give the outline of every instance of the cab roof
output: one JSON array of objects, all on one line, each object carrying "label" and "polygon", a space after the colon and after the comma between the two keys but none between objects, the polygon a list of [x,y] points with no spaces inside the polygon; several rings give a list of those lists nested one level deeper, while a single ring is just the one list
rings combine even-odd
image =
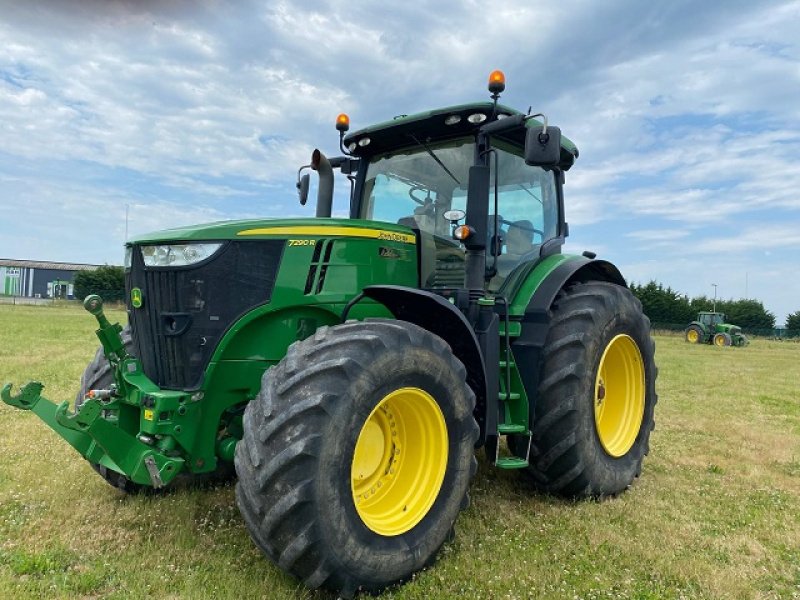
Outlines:
[{"label": "cab roof", "polygon": [[[349,133],[344,139],[345,147],[355,144],[351,152],[358,157],[368,157],[398,149],[416,146],[418,142],[435,143],[474,134],[483,125],[489,122],[494,106],[493,102],[485,101],[446,107],[422,112],[410,115],[401,115],[389,120]],[[574,162],[578,155],[578,149],[570,139],[562,134],[561,143],[561,168],[568,169]],[[525,142],[525,130],[518,129],[493,136],[504,140],[514,145],[522,147]],[[497,105],[498,118],[521,114],[518,110],[503,105]],[[468,116],[482,113],[487,119],[479,123],[470,123]],[[536,119],[531,119],[526,122],[527,127],[542,127],[542,122]],[[453,124],[446,124],[446,118],[458,116],[459,120]],[[367,138],[369,143],[362,145]]]}]

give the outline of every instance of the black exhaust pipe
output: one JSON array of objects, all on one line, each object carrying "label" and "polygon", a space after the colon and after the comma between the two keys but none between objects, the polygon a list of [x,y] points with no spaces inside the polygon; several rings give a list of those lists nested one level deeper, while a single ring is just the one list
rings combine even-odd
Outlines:
[{"label": "black exhaust pipe", "polygon": [[333,171],[330,162],[319,149],[315,149],[312,155],[311,168],[318,172],[319,176],[318,194],[316,212],[316,217],[331,217],[334,185]]}]

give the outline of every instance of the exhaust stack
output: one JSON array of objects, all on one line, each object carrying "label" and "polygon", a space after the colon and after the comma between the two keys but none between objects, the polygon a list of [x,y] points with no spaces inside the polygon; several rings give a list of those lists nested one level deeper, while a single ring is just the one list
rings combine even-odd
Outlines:
[{"label": "exhaust stack", "polygon": [[311,168],[318,172],[319,176],[319,181],[316,213],[316,217],[331,217],[334,185],[333,171],[330,162],[319,149],[315,149],[312,155]]}]

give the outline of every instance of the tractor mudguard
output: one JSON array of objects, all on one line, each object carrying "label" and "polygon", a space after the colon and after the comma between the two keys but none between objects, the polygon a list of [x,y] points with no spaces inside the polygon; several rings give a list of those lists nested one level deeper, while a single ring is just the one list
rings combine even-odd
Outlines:
[{"label": "tractor mudguard", "polygon": [[396,318],[416,324],[444,339],[450,346],[455,356],[463,363],[467,370],[467,382],[476,395],[475,415],[482,429],[481,441],[486,418],[488,391],[487,376],[479,342],[472,327],[460,310],[442,296],[423,290],[401,286],[387,285],[376,285],[363,288],[363,295],[383,304]]},{"label": "tractor mudguard", "polygon": [[[571,282],[604,281],[628,287],[618,268],[608,261],[591,259],[584,256],[570,256],[551,270],[534,290],[521,317],[521,335],[510,344],[516,365],[539,365],[542,352],[549,328],[549,310],[560,290]],[[533,418],[539,381],[539,368],[522,368],[518,371],[529,402],[529,427],[533,428]],[[536,276],[535,267],[530,276]]]}]

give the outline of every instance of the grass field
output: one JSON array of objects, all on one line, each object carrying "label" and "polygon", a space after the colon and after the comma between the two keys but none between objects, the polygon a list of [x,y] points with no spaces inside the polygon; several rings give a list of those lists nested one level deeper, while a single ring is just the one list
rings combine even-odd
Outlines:
[{"label": "grass field", "polygon": [[[657,425],[641,479],[616,500],[572,502],[535,494],[519,473],[494,471],[483,460],[471,488],[472,506],[459,518],[456,540],[445,548],[436,565],[404,586],[387,591],[383,597],[392,599],[635,598],[800,598],[800,344],[756,340],[747,348],[692,347],[677,337],[657,336],[658,388]],[[180,491],[160,497],[125,497],[102,481],[64,442],[31,415],[0,404],[0,592],[0,598],[80,597],[87,598],[328,598],[326,594],[309,592],[269,563],[251,543],[235,507],[233,487]],[[53,400],[73,399],[81,372],[97,347],[92,320],[82,309],[58,307],[0,306],[0,384],[11,380],[18,385],[34,377],[45,384],[45,396]]]}]

